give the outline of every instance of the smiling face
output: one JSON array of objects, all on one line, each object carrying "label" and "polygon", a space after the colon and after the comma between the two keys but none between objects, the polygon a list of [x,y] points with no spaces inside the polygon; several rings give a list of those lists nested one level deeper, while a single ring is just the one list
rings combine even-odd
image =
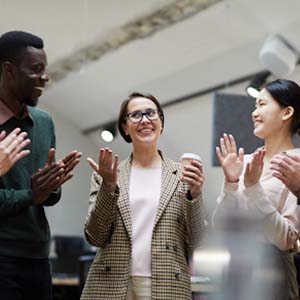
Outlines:
[{"label": "smiling face", "polygon": [[[126,123],[123,123],[123,128],[125,133],[130,136],[131,139],[134,146],[142,144],[156,145],[159,138],[161,134],[162,128],[162,123],[159,117],[155,120],[150,120],[143,114],[141,121],[137,123],[133,123],[127,117]],[[155,103],[149,99],[144,97],[136,97],[131,100],[128,104],[127,109],[127,113],[133,113],[138,111],[142,112],[146,112],[150,110],[156,110],[158,109]]]},{"label": "smiling face", "polygon": [[256,107],[252,114],[252,117],[254,125],[254,135],[262,139],[265,139],[276,135],[286,127],[291,128],[291,118],[293,114],[293,110],[290,106],[282,108],[279,104],[271,95],[265,88],[259,94],[256,101]]},{"label": "smiling face", "polygon": [[24,104],[31,106],[36,106],[38,102],[38,98],[42,95],[45,85],[49,78],[45,71],[47,64],[47,57],[45,52],[43,49],[39,49],[32,47],[27,47],[20,56],[18,65],[14,65],[12,73],[12,85],[13,93],[18,101]]}]

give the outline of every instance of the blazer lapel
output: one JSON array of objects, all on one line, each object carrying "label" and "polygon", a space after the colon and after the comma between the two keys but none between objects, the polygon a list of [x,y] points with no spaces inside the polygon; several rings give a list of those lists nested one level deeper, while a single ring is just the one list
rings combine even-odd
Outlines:
[{"label": "blazer lapel", "polygon": [[170,160],[167,158],[163,158],[162,161],[162,182],[160,199],[158,208],[154,224],[154,228],[162,215],[170,200],[173,194],[179,183],[180,179],[179,170],[177,166]]},{"label": "blazer lapel", "polygon": [[127,231],[131,241],[132,239],[132,228],[131,217],[129,199],[129,186],[130,172],[131,162],[130,164],[131,159],[129,157],[124,163],[120,165],[118,172],[118,185],[120,189],[120,196],[121,196],[118,201],[118,205],[122,219],[125,225]]}]

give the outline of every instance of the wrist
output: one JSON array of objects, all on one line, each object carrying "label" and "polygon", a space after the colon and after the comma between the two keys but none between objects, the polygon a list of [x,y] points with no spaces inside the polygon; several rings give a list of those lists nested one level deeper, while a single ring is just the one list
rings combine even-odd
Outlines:
[{"label": "wrist", "polygon": [[103,181],[103,187],[106,192],[111,193],[115,191],[116,187],[116,183],[107,183]]},{"label": "wrist", "polygon": [[190,201],[194,200],[194,199],[198,198],[201,192],[202,191],[196,192],[191,192],[191,190],[188,190],[186,194],[186,199],[188,199]]},{"label": "wrist", "polygon": [[186,194],[186,198],[191,201],[193,200],[193,197],[190,190],[188,190]]},{"label": "wrist", "polygon": [[258,182],[259,181],[254,182],[250,182],[244,181],[244,184],[246,188],[249,188],[257,184]]},{"label": "wrist", "polygon": [[33,205],[37,206],[42,204],[42,203],[46,201],[50,194],[49,192],[49,194],[37,195],[33,195],[32,199],[33,203]]},{"label": "wrist", "polygon": [[239,182],[239,178],[235,180],[234,179],[230,179],[225,177],[225,181],[229,183],[238,183]]}]

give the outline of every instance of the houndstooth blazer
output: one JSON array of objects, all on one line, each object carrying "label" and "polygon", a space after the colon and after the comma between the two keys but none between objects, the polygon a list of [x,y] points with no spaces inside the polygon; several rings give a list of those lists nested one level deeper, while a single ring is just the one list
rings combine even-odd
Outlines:
[{"label": "houndstooth blazer", "polygon": [[[186,198],[188,186],[180,181],[181,172],[179,164],[165,157],[160,153],[162,157],[162,183],[160,200],[152,235],[152,256],[151,260],[152,278],[152,299],[175,300],[191,299],[191,286],[188,265],[188,259],[194,247],[198,246],[204,226],[204,216],[201,196],[191,201]],[[88,215],[85,224],[85,234],[89,243],[100,248],[91,266],[82,295],[80,300],[110,300],[126,300],[128,283],[131,269],[131,252],[132,228],[129,201],[129,184],[131,165],[131,157],[120,163],[118,170],[118,181],[115,193],[108,193],[101,187],[102,179],[95,171],[92,176]]]}]

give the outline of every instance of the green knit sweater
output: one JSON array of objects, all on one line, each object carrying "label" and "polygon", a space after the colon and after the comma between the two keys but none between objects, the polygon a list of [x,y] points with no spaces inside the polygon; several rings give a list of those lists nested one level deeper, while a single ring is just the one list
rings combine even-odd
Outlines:
[{"label": "green knit sweater", "polygon": [[[31,142],[27,148],[32,152],[16,163],[10,171],[0,178],[0,256],[8,256],[24,258],[45,258],[49,256],[50,232],[43,205],[34,206],[32,202],[31,181],[31,177],[37,170],[45,165],[48,156],[48,152],[51,147],[55,147],[55,141],[54,126],[51,118],[49,114],[37,108],[28,107],[29,115],[21,120],[13,117],[0,126],[0,131],[4,130],[8,133],[17,127],[21,127],[22,131],[26,131]],[[59,201],[61,192],[59,190],[52,193],[46,201],[44,205],[53,205]]]}]

